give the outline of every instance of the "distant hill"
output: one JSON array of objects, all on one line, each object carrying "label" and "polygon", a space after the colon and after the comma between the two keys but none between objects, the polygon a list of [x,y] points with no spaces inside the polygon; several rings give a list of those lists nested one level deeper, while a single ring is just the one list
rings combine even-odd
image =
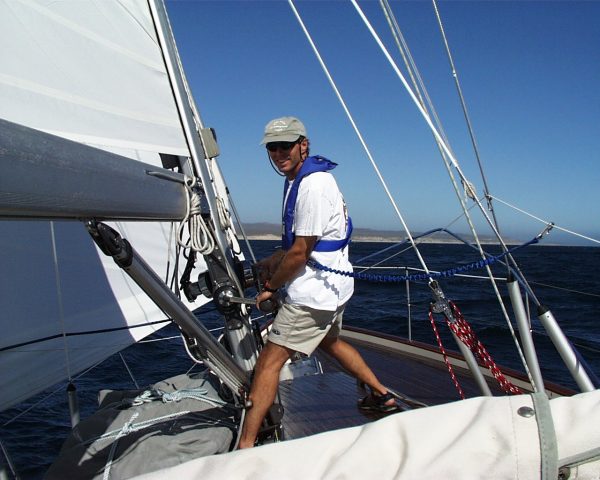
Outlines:
[{"label": "distant hill", "polygon": [[[398,242],[406,239],[406,235],[403,231],[385,230],[379,230],[364,228],[354,228],[352,240],[358,242]],[[250,239],[259,240],[277,240],[281,238],[281,226],[278,224],[259,222],[261,223],[243,223],[244,230]],[[438,232],[420,240],[420,242],[431,243],[460,243],[459,241],[442,232]],[[463,234],[457,234],[467,241],[472,241],[472,235]],[[484,237],[480,240],[484,243],[488,243],[494,239]],[[413,232],[414,237],[420,234],[418,232]]]},{"label": "distant hill", "polygon": [[[252,239],[260,239],[257,237],[274,237],[274,239],[281,237],[281,225],[270,223],[266,223],[262,222],[260,223],[243,223],[243,227],[246,234]],[[236,225],[237,232],[239,230]]]}]

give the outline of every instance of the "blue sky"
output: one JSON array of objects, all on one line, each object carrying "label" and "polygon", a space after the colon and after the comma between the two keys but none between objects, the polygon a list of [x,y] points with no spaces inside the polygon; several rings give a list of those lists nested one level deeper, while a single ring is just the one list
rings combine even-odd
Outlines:
[{"label": "blue sky", "polygon": [[[442,1],[438,4],[474,129],[492,195],[566,228],[598,238],[600,234],[599,194],[600,158],[600,2],[485,1],[471,2]],[[167,5],[184,66],[204,123],[217,131],[221,152],[220,163],[243,222],[279,222],[282,183],[267,163],[266,153],[259,143],[264,126],[273,116],[296,115],[305,123],[311,142],[311,153],[323,155],[339,163],[335,173],[357,227],[398,230],[402,228],[373,169],[287,2],[279,1],[169,1]],[[409,227],[415,232],[446,226],[462,212],[429,129],[349,1],[303,1],[295,3],[334,77]],[[462,169],[481,195],[483,189],[431,1],[390,2]],[[509,237],[526,240],[540,232],[544,225],[496,202],[501,230]],[[399,65],[402,64],[378,1],[359,2]],[[556,232],[546,242],[581,243]],[[490,234],[479,214],[473,213],[482,234]],[[457,232],[467,232],[466,222],[460,220],[450,228]]]}]

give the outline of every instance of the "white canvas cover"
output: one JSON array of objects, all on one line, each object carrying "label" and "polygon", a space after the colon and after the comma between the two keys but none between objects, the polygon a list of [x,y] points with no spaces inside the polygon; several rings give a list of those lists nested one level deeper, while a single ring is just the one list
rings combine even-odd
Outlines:
[{"label": "white canvas cover", "polygon": [[[535,408],[530,395],[499,397],[480,397],[439,406],[395,414],[364,426],[338,430],[290,441],[194,460],[175,467],[136,477],[140,480],[149,480],[169,478],[236,479],[371,479],[490,479],[541,479],[540,435],[536,416],[519,415],[519,408]],[[552,399],[550,404],[558,445],[558,460],[583,452],[600,449],[600,390],[567,398]],[[597,479],[600,473],[600,461],[571,468],[571,478]]]},{"label": "white canvas cover", "polygon": [[[5,119],[145,162],[160,165],[159,153],[189,155],[146,1],[128,0],[94,2],[58,1],[0,0],[0,117]],[[56,264],[51,233],[51,223],[47,221],[0,221],[0,329],[0,410],[5,409],[68,377],[73,376],[159,328],[151,326],[98,335],[72,336],[11,348],[15,345],[60,334],[145,324],[165,319],[164,315],[114,263],[97,249],[80,222],[54,222]],[[175,259],[169,224],[149,223],[122,223],[114,225],[161,277],[165,279],[168,262],[172,273]],[[207,300],[202,296],[192,308]]]}]

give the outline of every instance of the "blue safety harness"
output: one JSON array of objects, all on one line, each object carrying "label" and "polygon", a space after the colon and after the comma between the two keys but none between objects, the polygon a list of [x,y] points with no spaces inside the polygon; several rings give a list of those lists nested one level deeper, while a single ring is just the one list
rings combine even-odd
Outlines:
[{"label": "blue safety harness", "polygon": [[[282,248],[286,251],[290,249],[295,239],[293,228],[296,203],[300,183],[304,177],[316,172],[326,172],[335,168],[337,164],[321,156],[312,156],[305,159],[291,187],[290,182],[286,179],[284,187],[284,197],[283,220]],[[313,250],[319,252],[331,252],[343,249],[349,243],[353,227],[351,219],[348,218],[347,232],[345,238],[340,240],[318,240]],[[285,200],[287,193],[287,201]]]}]

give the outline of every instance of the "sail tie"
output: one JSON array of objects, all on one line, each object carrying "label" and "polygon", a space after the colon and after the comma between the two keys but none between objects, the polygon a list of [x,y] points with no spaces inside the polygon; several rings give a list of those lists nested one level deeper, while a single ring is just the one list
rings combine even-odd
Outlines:
[{"label": "sail tie", "polygon": [[107,460],[103,476],[103,480],[107,480],[110,476],[110,472],[114,458],[118,441],[122,436],[129,434],[131,430],[131,426],[136,418],[139,416],[139,412],[135,412],[131,417],[128,422],[125,423],[117,435],[116,439],[112,444]]},{"label": "sail tie", "polygon": [[122,428],[110,431],[98,436],[90,438],[81,443],[84,445],[89,445],[100,440],[106,440],[123,436],[123,434],[130,434],[153,426],[157,424],[190,414],[192,412],[188,410],[184,410],[173,413],[136,423],[129,423],[127,429]]},{"label": "sail tie", "polygon": [[212,398],[207,395],[209,390],[199,387],[197,388],[176,390],[170,393],[157,389],[148,389],[133,399],[127,402],[132,406],[138,406],[158,400],[161,400],[163,403],[178,402],[184,399],[193,399],[206,402],[215,407],[228,404],[226,402]]}]

